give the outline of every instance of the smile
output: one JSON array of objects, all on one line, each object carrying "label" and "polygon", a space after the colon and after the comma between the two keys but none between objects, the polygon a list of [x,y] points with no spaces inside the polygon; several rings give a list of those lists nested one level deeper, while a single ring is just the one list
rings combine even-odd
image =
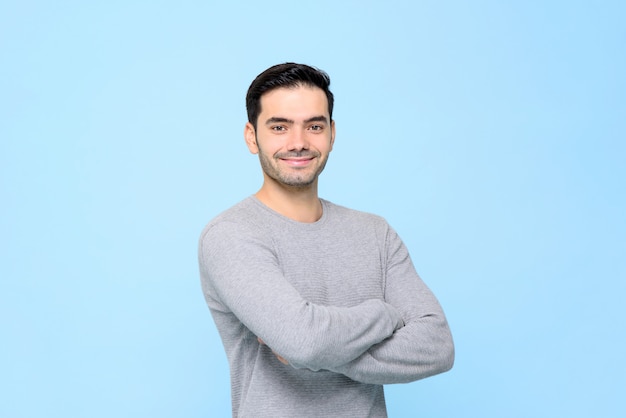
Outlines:
[{"label": "smile", "polygon": [[313,159],[314,158],[284,158],[280,160],[290,166],[297,167],[305,166],[309,164]]}]

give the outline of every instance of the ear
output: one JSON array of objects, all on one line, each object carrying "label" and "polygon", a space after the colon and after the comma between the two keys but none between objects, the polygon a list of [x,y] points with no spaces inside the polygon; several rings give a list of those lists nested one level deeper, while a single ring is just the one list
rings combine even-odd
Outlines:
[{"label": "ear", "polygon": [[335,139],[336,130],[335,129],[335,122],[333,119],[331,122],[331,133],[330,150],[332,151]]},{"label": "ear", "polygon": [[245,126],[244,131],[244,138],[247,146],[249,150],[252,154],[258,154],[259,151],[256,139],[256,133],[254,127],[249,121]]}]

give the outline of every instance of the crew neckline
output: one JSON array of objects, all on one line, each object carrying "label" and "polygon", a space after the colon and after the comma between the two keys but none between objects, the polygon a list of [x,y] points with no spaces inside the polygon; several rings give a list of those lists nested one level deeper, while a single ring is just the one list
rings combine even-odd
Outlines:
[{"label": "crew neckline", "polygon": [[325,224],[328,218],[329,214],[330,207],[329,202],[322,198],[318,198],[322,206],[322,213],[321,217],[317,221],[309,223],[310,222],[303,222],[297,221],[282,214],[269,207],[259,200],[255,195],[251,195],[249,198],[253,203],[272,215],[277,218],[292,225],[298,226],[304,228],[316,228]]}]

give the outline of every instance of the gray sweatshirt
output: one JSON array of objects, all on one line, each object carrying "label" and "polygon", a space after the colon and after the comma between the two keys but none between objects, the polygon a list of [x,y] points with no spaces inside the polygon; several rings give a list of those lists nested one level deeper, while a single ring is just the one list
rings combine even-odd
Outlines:
[{"label": "gray sweatshirt", "polygon": [[[199,248],[200,275],[204,295],[221,337],[230,366],[233,417],[387,417],[382,384],[409,382],[449,370],[453,365],[454,351],[452,339],[444,314],[437,300],[416,273],[406,248],[394,230],[381,217],[348,209],[322,200],[323,216],[316,223],[300,223],[276,213],[251,196],[213,219],[202,232]],[[281,364],[272,351],[286,359],[290,365]]]}]

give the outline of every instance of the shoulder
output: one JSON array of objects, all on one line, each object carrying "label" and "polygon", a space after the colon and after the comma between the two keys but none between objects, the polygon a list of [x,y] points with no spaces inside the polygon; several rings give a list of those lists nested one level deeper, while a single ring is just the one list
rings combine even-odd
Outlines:
[{"label": "shoulder", "polygon": [[389,227],[386,219],[379,215],[350,208],[327,201],[322,199],[325,208],[334,219],[343,222],[347,222],[362,225],[367,225],[383,227]]},{"label": "shoulder", "polygon": [[364,239],[386,240],[387,235],[392,229],[384,217],[371,213],[345,207],[328,201],[323,201],[326,209],[329,215],[329,223],[336,232],[336,234],[348,234],[351,236],[358,236]]},{"label": "shoulder", "polygon": [[200,240],[202,241],[210,237],[214,239],[227,235],[237,235],[253,233],[260,233],[264,224],[268,222],[263,222],[263,210],[254,198],[250,196],[214,217],[203,229],[201,233]]}]

